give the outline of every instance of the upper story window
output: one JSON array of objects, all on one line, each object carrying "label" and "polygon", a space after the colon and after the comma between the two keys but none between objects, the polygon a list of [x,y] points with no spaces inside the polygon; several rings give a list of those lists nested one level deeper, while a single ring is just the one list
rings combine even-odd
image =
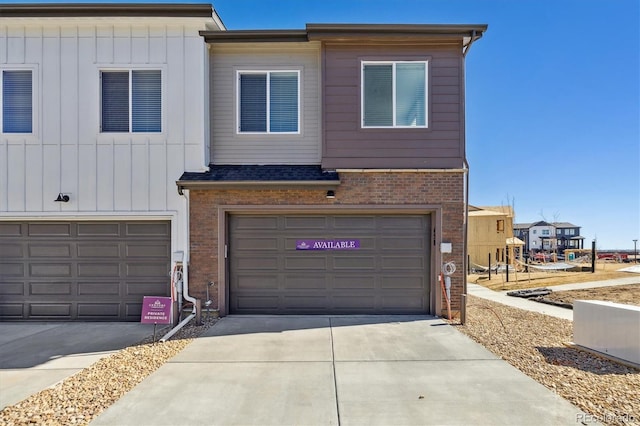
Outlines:
[{"label": "upper story window", "polygon": [[362,62],[362,127],[427,127],[427,61],[414,61],[412,62]]},{"label": "upper story window", "polygon": [[33,133],[33,79],[31,70],[19,70],[2,70],[2,133]]},{"label": "upper story window", "polygon": [[299,71],[238,71],[238,133],[299,133],[300,91],[299,87],[300,79]]},{"label": "upper story window", "polygon": [[497,221],[497,232],[504,232],[504,220],[500,219],[498,220]]},{"label": "upper story window", "polygon": [[550,232],[549,229],[543,229],[542,231],[542,235],[548,236],[549,234],[550,236]]},{"label": "upper story window", "polygon": [[162,102],[162,89],[161,70],[119,70],[117,71],[101,71],[101,132],[161,132]]}]

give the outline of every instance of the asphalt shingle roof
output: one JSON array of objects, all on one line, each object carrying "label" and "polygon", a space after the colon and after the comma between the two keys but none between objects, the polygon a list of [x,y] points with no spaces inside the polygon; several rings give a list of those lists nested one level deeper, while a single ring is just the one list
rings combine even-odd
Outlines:
[{"label": "asphalt shingle roof", "polygon": [[295,181],[301,182],[320,181],[338,181],[339,177],[338,173],[334,171],[325,171],[318,165],[210,165],[210,170],[207,172],[186,172],[181,176],[180,181],[187,182],[235,182],[258,181],[268,181],[273,182],[286,181],[290,182]]}]

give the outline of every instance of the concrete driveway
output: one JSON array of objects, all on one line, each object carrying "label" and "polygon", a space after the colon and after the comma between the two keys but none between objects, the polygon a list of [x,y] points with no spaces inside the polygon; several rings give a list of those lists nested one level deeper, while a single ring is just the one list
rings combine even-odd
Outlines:
[{"label": "concrete driveway", "polygon": [[137,323],[101,323],[21,322],[2,322],[0,326],[0,409],[18,402],[37,392],[49,387],[92,364],[101,358],[121,349],[139,342],[153,334],[153,326]]},{"label": "concrete driveway", "polygon": [[580,410],[492,354],[439,319],[425,316],[331,316],[280,317],[266,316],[230,316],[222,319],[199,338],[93,421],[92,425],[415,425],[445,424],[456,425],[482,424],[501,425],[576,424]]}]

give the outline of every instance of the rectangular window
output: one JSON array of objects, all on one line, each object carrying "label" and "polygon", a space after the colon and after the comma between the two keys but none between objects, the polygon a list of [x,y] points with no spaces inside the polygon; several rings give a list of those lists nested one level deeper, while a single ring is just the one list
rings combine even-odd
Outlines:
[{"label": "rectangular window", "polygon": [[2,73],[2,133],[33,133],[33,108],[32,85],[32,70],[4,70]]},{"label": "rectangular window", "polygon": [[427,127],[427,62],[423,61],[415,62],[362,62],[362,127]]},{"label": "rectangular window", "polygon": [[542,231],[542,235],[548,236],[549,234],[550,236],[550,231],[547,229],[543,229]]},{"label": "rectangular window", "polygon": [[125,71],[101,71],[101,132],[161,132],[162,102],[161,84],[161,70],[129,70]]},{"label": "rectangular window", "polygon": [[497,220],[497,232],[503,232],[504,230],[504,220]]},{"label": "rectangular window", "polygon": [[299,87],[299,71],[240,71],[238,75],[238,131],[242,133],[299,133],[299,112],[300,108]]}]

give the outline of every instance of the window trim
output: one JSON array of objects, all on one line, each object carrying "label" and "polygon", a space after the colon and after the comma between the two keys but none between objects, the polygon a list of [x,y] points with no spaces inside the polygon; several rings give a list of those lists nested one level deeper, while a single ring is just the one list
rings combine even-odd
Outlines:
[{"label": "window trim", "polygon": [[[418,60],[361,60],[360,95],[360,129],[429,129],[429,105],[430,101],[429,78],[429,59],[422,59]],[[420,126],[403,126],[395,124],[397,120],[396,101],[396,65],[404,63],[421,63],[425,65],[425,124]],[[364,122],[365,118],[364,114],[365,108],[364,98],[365,94],[364,73],[365,65],[392,65],[392,97],[393,125],[389,126],[366,126]]]},{"label": "window trim", "polygon": [[[39,101],[38,69],[37,65],[23,64],[2,64],[0,67],[0,134],[2,134],[4,138],[15,139],[23,139],[26,137],[37,137],[38,133],[39,113]],[[31,92],[32,97],[31,112],[31,132],[12,132],[4,133],[4,117],[3,104],[4,96],[3,75],[4,71],[31,71]]]},{"label": "window trim", "polygon": [[[284,69],[240,69],[236,70],[235,83],[236,112],[235,135],[298,135],[302,134],[302,130],[301,113],[302,109],[301,78],[302,74],[300,69],[295,69],[288,68]],[[297,77],[297,131],[291,132],[271,132],[270,107],[270,90],[271,73],[287,73],[285,72],[296,73]],[[266,92],[266,111],[265,116],[267,129],[265,132],[247,131],[241,131],[241,101],[240,78],[242,74],[266,74],[267,85]]]},{"label": "window trim", "polygon": [[[151,65],[146,67],[112,67],[98,66],[98,132],[102,135],[160,135],[166,133],[166,94],[167,90],[166,81],[166,71],[164,67]],[[160,71],[160,131],[156,132],[133,132],[133,93],[132,88],[133,82],[132,71]],[[128,90],[128,126],[129,130],[126,132],[104,131],[102,129],[103,125],[102,120],[102,72],[128,72],[128,81],[129,85]]]}]

